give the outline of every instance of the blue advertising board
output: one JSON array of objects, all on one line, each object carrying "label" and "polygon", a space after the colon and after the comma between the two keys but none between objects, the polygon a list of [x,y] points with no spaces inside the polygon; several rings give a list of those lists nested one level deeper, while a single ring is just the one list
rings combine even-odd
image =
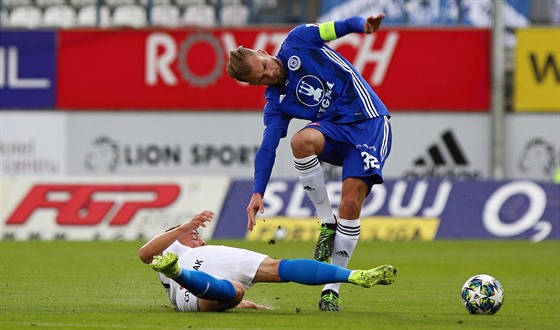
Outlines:
[{"label": "blue advertising board", "polygon": [[55,106],[56,86],[56,31],[11,31],[1,30],[0,35],[0,109],[48,108],[52,110]]},{"label": "blue advertising board", "polygon": [[[560,185],[551,183],[525,180],[501,181],[396,180],[388,180],[382,185],[376,185],[364,203],[361,219],[363,229],[367,227],[368,222],[375,223],[374,229],[378,233],[367,236],[366,229],[362,231],[361,239],[396,240],[413,240],[422,236],[436,239],[521,239],[535,241],[560,239]],[[274,180],[269,183],[264,199],[266,213],[257,215],[257,228],[263,228],[272,223],[277,226],[278,220],[293,226],[291,219],[301,222],[310,222],[314,229],[318,227],[315,209],[297,180]],[[252,180],[238,180],[233,182],[221,213],[224,218],[219,221],[214,234],[214,238],[240,238],[247,237],[247,218],[245,210],[252,194]],[[341,182],[329,181],[327,187],[334,212],[336,212],[340,196]],[[387,233],[397,228],[408,235],[378,235],[383,231]]]}]

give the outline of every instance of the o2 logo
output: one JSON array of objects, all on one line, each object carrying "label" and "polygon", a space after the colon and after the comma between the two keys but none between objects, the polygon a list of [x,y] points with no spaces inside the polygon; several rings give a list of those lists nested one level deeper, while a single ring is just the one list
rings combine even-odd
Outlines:
[{"label": "o2 logo", "polygon": [[[553,228],[552,223],[542,218],[547,205],[547,198],[546,193],[540,186],[533,182],[529,181],[518,181],[503,186],[494,192],[485,204],[483,212],[483,223],[486,229],[492,234],[499,237],[514,237],[523,233],[531,229],[536,232],[529,238],[534,242],[538,242],[543,240],[549,236]],[[503,222],[500,216],[500,211],[508,199],[515,195],[522,195],[528,198],[529,206],[525,213],[515,221],[511,222]]]},{"label": "o2 logo", "polygon": [[364,162],[364,170],[367,170],[365,171],[375,168],[380,169],[380,167],[378,159],[374,156],[364,151],[360,153],[362,157]]}]

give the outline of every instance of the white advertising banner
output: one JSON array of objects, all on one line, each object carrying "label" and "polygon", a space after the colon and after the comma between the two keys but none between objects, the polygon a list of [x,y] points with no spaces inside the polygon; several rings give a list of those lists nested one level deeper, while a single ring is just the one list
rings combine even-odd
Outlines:
[{"label": "white advertising banner", "polygon": [[506,117],[506,134],[505,138],[506,154],[506,160],[505,165],[506,177],[511,178],[527,179],[551,182],[560,164],[560,114],[515,114]]},{"label": "white advertising banner", "polygon": [[[252,178],[255,154],[261,142],[263,129],[262,113],[144,113],[125,113],[71,113],[69,119],[69,173],[78,175],[136,174],[147,175],[173,174],[182,175],[205,174],[226,174],[233,178]],[[491,134],[488,114],[397,113],[391,120],[393,128],[393,147],[383,173],[386,177],[474,179],[488,177],[490,173]],[[296,120],[291,123],[287,138],[281,140],[277,153],[275,166],[272,174],[273,178],[296,178],[290,146],[291,136],[305,125],[304,121]],[[327,178],[334,179],[340,177],[340,168],[326,165],[325,170]]]},{"label": "white advertising banner", "polygon": [[[243,112],[192,113],[177,112],[82,112],[76,113],[4,112],[0,113],[0,173],[3,177],[37,176],[62,176],[66,175],[93,176],[225,175],[235,179],[249,179],[253,177],[254,157],[261,141],[263,128],[261,113]],[[395,113],[391,119],[393,134],[392,150],[384,169],[385,178],[482,179],[492,178],[492,123],[489,113]],[[505,177],[511,179],[529,179],[549,181],[560,162],[560,114],[508,114],[505,120]],[[291,123],[287,138],[280,141],[272,178],[296,178],[290,146],[291,136],[305,125],[305,121],[296,120]],[[325,164],[324,169],[327,179],[339,179],[341,169]]]},{"label": "white advertising banner", "polygon": [[215,221],[209,223],[200,231],[203,238],[211,238],[231,181],[228,176],[214,176],[178,177],[90,177],[42,178],[18,178],[2,179],[0,185],[0,227],[2,239],[25,240],[35,239],[40,240],[127,240],[148,239],[175,225],[181,224],[194,215],[206,210],[215,212]]},{"label": "white advertising banner", "polygon": [[423,179],[479,179],[488,178],[491,173],[491,141],[490,118],[488,114],[470,113],[453,114],[445,113],[395,113],[391,119],[393,134],[392,149],[383,171],[386,178]]},{"label": "white advertising banner", "polygon": [[[209,174],[226,174],[234,178],[252,178],[255,154],[260,144],[264,125],[262,115],[258,113],[182,113],[178,112],[154,113],[112,112],[114,113],[71,113],[69,120],[69,170],[71,174],[85,175],[126,174],[159,175],[163,174],[184,175]],[[293,177],[295,172],[288,139],[283,139],[278,150],[277,160],[273,175],[280,177]],[[304,123],[300,121],[294,121],[290,126],[289,136],[302,127]]]},{"label": "white advertising banner", "polygon": [[35,112],[31,111],[15,112],[0,111],[0,174],[1,178],[13,176],[58,176],[66,174],[66,141],[67,137],[66,126],[66,114],[49,112]]}]

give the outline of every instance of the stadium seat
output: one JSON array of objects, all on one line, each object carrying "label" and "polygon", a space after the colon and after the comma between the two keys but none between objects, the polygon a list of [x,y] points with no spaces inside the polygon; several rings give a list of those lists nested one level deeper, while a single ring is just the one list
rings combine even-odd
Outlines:
[{"label": "stadium seat", "polygon": [[[87,5],[79,9],[77,19],[77,25],[84,27],[92,27],[97,26],[97,9],[96,5]],[[107,6],[103,5],[100,8],[100,22],[99,27],[108,27],[110,24],[110,10]]]},{"label": "stadium seat", "polygon": [[[152,0],[151,3],[152,6],[161,5],[168,5],[172,4],[171,1],[172,0]],[[139,3],[143,6],[147,7],[149,2],[149,0],[140,0]]]},{"label": "stadium seat", "polygon": [[131,27],[138,28],[147,26],[147,21],[146,12],[145,8],[140,5],[134,4],[117,6],[114,10],[112,18],[112,26],[121,27]]},{"label": "stadium seat", "polygon": [[64,0],[35,0],[35,5],[40,8],[44,10],[49,7],[55,6],[64,5],[66,4]]},{"label": "stadium seat", "polygon": [[233,4],[240,4],[243,2],[240,0],[208,0],[211,5],[216,6],[220,5],[223,6]]},{"label": "stadium seat", "polygon": [[206,4],[193,4],[186,7],[182,17],[182,21],[184,25],[207,27],[212,27],[216,25],[216,13],[214,7],[210,5]]},{"label": "stadium seat", "polygon": [[6,9],[2,8],[1,10],[0,8],[0,27],[7,27],[8,25],[8,13]]},{"label": "stadium seat", "polygon": [[12,11],[9,16],[9,26],[13,27],[36,28],[42,24],[42,13],[41,9],[35,6],[29,6],[24,6],[15,7]]},{"label": "stadium seat", "polygon": [[179,8],[173,5],[167,4],[158,4],[152,6],[151,11],[151,26],[175,27],[180,25],[180,12]]},{"label": "stadium seat", "polygon": [[220,21],[222,25],[229,26],[242,26],[247,24],[249,20],[250,11],[248,6],[241,3],[232,3],[224,5],[220,8]]},{"label": "stadium seat", "polygon": [[94,6],[97,4],[97,0],[69,0],[69,4],[78,10],[79,10],[84,7],[94,5]]},{"label": "stadium seat", "polygon": [[2,8],[8,10],[14,9],[16,7],[23,6],[27,6],[32,5],[32,0],[2,0],[1,2],[2,4]]},{"label": "stadium seat", "polygon": [[42,26],[47,27],[51,27],[68,28],[76,26],[77,15],[76,10],[72,7],[68,5],[54,5],[48,7],[44,10],[43,17]]},{"label": "stadium seat", "polygon": [[109,8],[114,10],[116,8],[120,6],[128,5],[132,5],[136,4],[135,0],[104,0],[104,4],[108,6]]},{"label": "stadium seat", "polygon": [[203,5],[207,4],[205,0],[175,0],[175,5],[182,9],[192,5],[198,5],[203,4]]}]

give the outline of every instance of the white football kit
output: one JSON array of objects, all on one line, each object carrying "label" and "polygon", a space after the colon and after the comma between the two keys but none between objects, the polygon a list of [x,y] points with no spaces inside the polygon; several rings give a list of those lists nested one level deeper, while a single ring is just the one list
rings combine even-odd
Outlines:
[{"label": "white football kit", "polygon": [[[253,280],[260,265],[268,255],[233,247],[208,245],[195,248],[191,248],[183,245],[176,241],[164,251],[164,254],[168,252],[175,252],[179,257],[178,265],[185,269],[202,271],[219,279],[235,280],[241,283],[247,289],[254,285]],[[166,290],[171,303],[178,311],[189,312],[198,311],[198,298],[173,280],[160,273],[158,273],[161,282]]]}]

